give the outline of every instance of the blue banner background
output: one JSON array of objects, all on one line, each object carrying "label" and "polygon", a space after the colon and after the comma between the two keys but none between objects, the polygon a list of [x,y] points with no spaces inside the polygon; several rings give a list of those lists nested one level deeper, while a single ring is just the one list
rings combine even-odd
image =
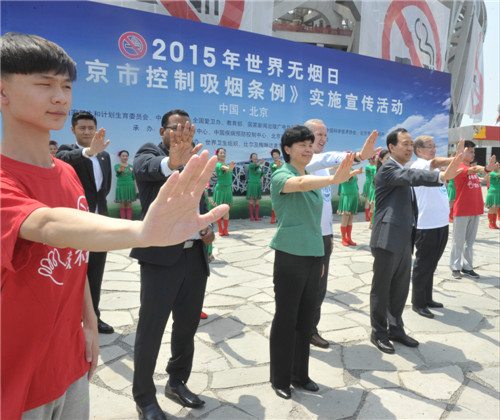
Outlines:
[{"label": "blue banner background", "polygon": [[[212,151],[221,146],[227,149],[228,160],[247,161],[252,151],[267,159],[271,149],[279,145],[281,135],[286,127],[314,118],[322,119],[328,128],[329,140],[325,150],[358,150],[373,128],[379,131],[378,145],[385,146],[385,134],[397,126],[405,126],[414,138],[420,134],[433,134],[439,146],[447,142],[451,74],[444,73],[340,51],[291,42],[271,37],[145,12],[91,2],[66,1],[18,2],[2,1],[2,32],[15,31],[36,34],[60,44],[77,63],[78,79],[74,84],[72,112],[83,109],[96,114],[99,127],[105,127],[112,144],[107,148],[114,157],[120,149],[128,149],[132,155],[146,141],[159,142],[160,117],[170,109],[182,108],[188,111],[197,129],[195,139]],[[63,130],[53,133],[53,139],[61,143],[74,143],[69,118]],[[119,47],[119,39],[128,32],[140,35],[122,43],[123,50],[130,55],[146,49],[144,56],[138,59],[128,58]],[[282,60],[281,74],[270,74],[270,58]],[[229,77],[235,87],[239,81],[242,89],[228,91],[225,83]],[[300,63],[302,80],[292,73],[293,62]],[[259,72],[249,70],[248,57],[253,58]],[[209,78],[218,82],[217,90],[210,92]],[[229,64],[229,57],[238,54],[238,66]],[[367,107],[367,97],[373,98],[371,112]],[[317,70],[310,75],[308,71],[310,67]],[[162,79],[162,70],[169,73]],[[275,86],[274,99],[270,89]],[[335,97],[341,102],[330,101]]]}]

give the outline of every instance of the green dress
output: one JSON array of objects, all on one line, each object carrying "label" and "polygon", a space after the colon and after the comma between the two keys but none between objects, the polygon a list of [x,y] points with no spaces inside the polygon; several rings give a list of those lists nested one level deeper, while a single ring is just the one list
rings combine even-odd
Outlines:
[{"label": "green dress", "polygon": [[353,176],[347,181],[339,185],[340,200],[337,213],[341,215],[353,215],[357,214],[359,201],[359,197],[358,180],[356,176]]},{"label": "green dress", "polygon": [[123,171],[119,171],[121,164],[115,164],[114,168],[117,179],[115,201],[117,203],[130,203],[136,201],[136,189],[134,181],[135,179],[135,175],[133,170],[133,166],[129,164]]},{"label": "green dress", "polygon": [[247,187],[247,193],[246,195],[247,199],[260,199],[262,196],[262,192],[261,177],[263,176],[263,172],[261,166],[257,163],[249,163],[249,177]]},{"label": "green dress", "polygon": [[373,182],[376,172],[376,166],[368,164],[365,168],[366,178],[366,179],[363,186],[363,191],[362,195],[368,199],[371,202],[370,197],[375,194],[371,191],[374,190],[374,186]]},{"label": "green dress", "polygon": [[450,202],[455,200],[456,195],[456,191],[454,181],[454,179],[450,179],[447,188],[448,198]]},{"label": "green dress", "polygon": [[491,172],[489,176],[489,188],[487,193],[486,200],[485,204],[488,209],[493,208],[500,208],[500,181],[498,172]]},{"label": "green dress", "polygon": [[216,166],[215,170],[217,177],[217,182],[214,189],[213,201],[217,204],[233,204],[232,181],[232,171],[222,169],[223,164],[219,162]]}]

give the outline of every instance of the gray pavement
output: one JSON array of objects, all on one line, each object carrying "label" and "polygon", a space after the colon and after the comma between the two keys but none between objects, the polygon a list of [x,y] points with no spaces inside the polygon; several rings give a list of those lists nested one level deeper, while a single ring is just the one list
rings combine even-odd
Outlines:
[{"label": "gray pavement", "polygon": [[[482,217],[475,247],[475,269],[482,277],[478,280],[452,278],[448,266],[451,237],[435,277],[435,300],[444,303],[444,309],[432,310],[436,316],[433,320],[417,316],[408,301],[404,316],[407,332],[420,341],[419,348],[407,348],[395,342],[396,355],[380,353],[369,341],[369,294],[372,275],[372,258],[368,245],[371,232],[360,213],[353,224],[353,239],[359,244],[353,248],[340,245],[338,217],[334,223],[335,242],[331,261],[327,295],[323,305],[319,332],[332,343],[329,349],[310,348],[310,376],[321,386],[318,394],[292,389],[292,400],[283,400],[275,395],[269,383],[269,332],[274,310],[272,275],[274,253],[268,246],[275,229],[268,219],[258,222],[239,220],[229,222],[230,236],[215,239],[215,260],[211,267],[204,307],[210,317],[201,321],[196,337],[195,359],[189,387],[207,402],[203,410],[186,409],[166,398],[163,393],[167,376],[165,369],[170,353],[171,320],[167,327],[155,374],[159,402],[169,418],[204,419],[409,419],[500,419],[499,393],[500,389],[499,347],[500,301],[499,230],[489,230],[486,214]],[[91,419],[137,419],[131,391],[133,368],[133,348],[139,309],[139,265],[128,256],[129,250],[109,252],[101,299],[101,318],[116,328],[113,335],[100,335],[101,353],[98,368],[91,384]]]}]

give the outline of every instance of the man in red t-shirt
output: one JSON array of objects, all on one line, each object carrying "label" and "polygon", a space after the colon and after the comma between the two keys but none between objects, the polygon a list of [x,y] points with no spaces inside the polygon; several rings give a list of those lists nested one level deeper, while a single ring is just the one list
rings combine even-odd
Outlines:
[{"label": "man in red t-shirt", "polygon": [[[202,216],[197,213],[200,197],[216,165],[216,156],[208,163],[208,152],[191,159],[181,175],[174,173],[165,184],[143,222],[114,219],[89,212],[82,186],[72,168],[49,154],[50,131],[62,128],[70,110],[72,82],[76,79],[76,66],[72,59],[58,45],[37,36],[14,33],[8,33],[0,38],[0,58],[2,65],[0,84],[0,99],[2,114],[2,138],[0,157],[1,291],[1,419],[19,419],[25,414],[30,418],[44,418],[80,419],[89,417],[88,382],[96,367],[99,352],[97,322],[86,277],[88,250],[97,252],[134,247],[167,246],[182,242],[226,213],[229,207],[223,205]],[[180,127],[171,134],[171,155],[190,155],[194,127]],[[107,146],[104,129],[100,129],[92,141],[91,148]]]},{"label": "man in red t-shirt", "polygon": [[460,167],[464,170],[456,176],[454,180],[456,191],[456,197],[454,207],[454,218],[452,247],[450,257],[450,267],[454,278],[459,279],[464,275],[476,279],[480,277],[473,269],[473,246],[477,233],[479,222],[479,218],[483,213],[484,205],[479,178],[477,174],[481,172],[491,172],[496,161],[495,156],[492,156],[487,166],[469,166],[474,160],[475,153],[474,150],[475,144],[471,141],[465,141],[464,150],[463,162]]}]

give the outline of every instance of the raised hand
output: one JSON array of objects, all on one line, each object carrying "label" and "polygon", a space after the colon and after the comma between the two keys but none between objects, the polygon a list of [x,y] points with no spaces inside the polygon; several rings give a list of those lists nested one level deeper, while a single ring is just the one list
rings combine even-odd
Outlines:
[{"label": "raised hand", "polygon": [[229,165],[229,166],[228,170],[231,171],[234,169],[235,165],[234,161],[231,161]]},{"label": "raised hand", "polygon": [[92,156],[99,153],[103,151],[107,148],[110,143],[110,140],[105,140],[106,131],[104,128],[100,128],[95,134],[88,149],[87,154],[88,156]]},{"label": "raised hand", "polygon": [[182,173],[174,172],[160,190],[158,196],[151,205],[142,224],[138,225],[138,231],[139,241],[146,246],[167,246],[183,242],[197,232],[204,229],[211,223],[222,217],[230,209],[227,205],[223,204],[202,215],[198,214],[198,208],[201,196],[215,168],[217,161],[215,156],[208,160],[209,152],[205,151],[199,156],[192,156],[189,160]]},{"label": "raised hand", "polygon": [[440,176],[442,181],[445,181],[453,178],[464,170],[462,168],[459,169],[459,165],[462,163],[463,157],[463,153],[461,153],[456,156],[453,159],[444,172],[441,172]]},{"label": "raised hand", "polygon": [[168,165],[170,169],[176,169],[186,164],[192,156],[196,155],[204,145],[199,144],[192,148],[192,144],[195,132],[195,126],[188,121],[186,121],[185,126],[178,124],[176,130],[171,130],[169,134],[170,138],[169,161]]},{"label": "raised hand", "polygon": [[360,154],[360,158],[363,160],[370,158],[370,157],[382,150],[382,147],[377,147],[379,148],[375,149],[375,144],[378,136],[378,132],[377,130],[373,130],[371,134],[369,135],[362,148]]},{"label": "raised hand", "polygon": [[351,172],[351,168],[354,160],[354,153],[348,153],[346,157],[342,161],[340,165],[338,166],[337,170],[333,176],[332,180],[332,184],[341,184],[349,179],[353,176],[357,175],[362,171],[359,169]]},{"label": "raised hand", "polygon": [[461,140],[457,143],[456,154],[457,155],[464,152],[465,139],[459,139]]}]

